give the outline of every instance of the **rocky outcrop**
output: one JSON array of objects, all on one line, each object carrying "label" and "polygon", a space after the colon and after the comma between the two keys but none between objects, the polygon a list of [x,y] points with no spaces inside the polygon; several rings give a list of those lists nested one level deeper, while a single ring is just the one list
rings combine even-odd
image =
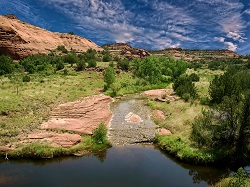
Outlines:
[{"label": "rocky outcrop", "polygon": [[29,142],[37,142],[37,141],[49,143],[53,147],[61,147],[68,148],[73,146],[81,142],[81,136],[77,134],[72,134],[66,133],[60,134],[53,132],[40,132],[42,133],[37,133],[29,134],[26,140]]},{"label": "rocky outcrop", "polygon": [[27,56],[35,54],[48,54],[52,50],[56,49],[58,45],[59,46],[65,46],[65,48],[69,50],[73,49],[77,52],[84,52],[91,48],[97,50],[102,50],[102,48],[98,46],[90,40],[74,35],[57,33],[51,32],[46,30],[21,21],[17,19],[14,15],[7,15],[5,16],[0,16],[0,55],[9,55],[14,59],[18,60]]},{"label": "rocky outcrop", "polygon": [[132,48],[130,45],[123,43],[118,43],[114,44],[106,44],[102,46],[104,49],[108,50],[111,54],[120,56],[120,57],[129,59],[131,60],[135,58],[144,58],[151,55],[149,52],[143,49]]},{"label": "rocky outcrop", "polygon": [[96,96],[87,97],[82,100],[80,100],[59,105],[58,107],[51,112],[51,117],[49,121],[42,124],[40,129],[51,129],[64,130],[76,132],[86,134],[92,134],[93,129],[95,129],[101,123],[99,122],[104,122],[107,126],[112,116],[112,114],[109,109],[109,105],[113,100],[109,96],[101,95]]},{"label": "rocky outcrop", "polygon": [[142,95],[144,95],[151,98],[162,102],[169,101],[175,101],[179,99],[179,97],[175,95],[174,94],[174,90],[172,89],[157,89],[155,90],[149,90],[142,93]]},{"label": "rocky outcrop", "polygon": [[159,56],[167,56],[165,57],[171,56],[176,59],[183,59],[187,61],[192,61],[205,60],[218,59],[233,58],[237,58],[241,56],[241,55],[229,50],[192,50],[177,48],[170,48],[168,49],[156,51],[151,51],[151,53],[156,55]]}]

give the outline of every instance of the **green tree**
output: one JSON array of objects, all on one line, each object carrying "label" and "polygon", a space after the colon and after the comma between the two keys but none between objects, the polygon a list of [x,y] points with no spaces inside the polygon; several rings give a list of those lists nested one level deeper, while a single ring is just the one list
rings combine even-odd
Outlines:
[{"label": "green tree", "polygon": [[14,70],[14,66],[13,61],[10,57],[6,56],[0,56],[0,76],[6,74],[12,73]]},{"label": "green tree", "polygon": [[103,74],[104,78],[104,82],[106,83],[104,87],[104,90],[107,90],[110,86],[111,84],[115,82],[115,73],[114,68],[109,66],[104,72]]}]

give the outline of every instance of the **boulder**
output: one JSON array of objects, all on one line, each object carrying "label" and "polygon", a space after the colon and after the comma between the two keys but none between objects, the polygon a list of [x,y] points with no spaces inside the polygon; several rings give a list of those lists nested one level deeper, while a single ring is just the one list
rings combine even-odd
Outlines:
[{"label": "boulder", "polygon": [[169,136],[172,135],[171,131],[168,130],[164,128],[161,128],[159,132],[157,133],[160,135],[165,135]]}]

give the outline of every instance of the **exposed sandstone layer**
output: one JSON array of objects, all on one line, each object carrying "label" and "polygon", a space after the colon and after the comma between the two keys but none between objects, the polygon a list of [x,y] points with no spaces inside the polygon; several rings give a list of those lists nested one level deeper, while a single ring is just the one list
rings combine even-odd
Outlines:
[{"label": "exposed sandstone layer", "polygon": [[149,52],[143,49],[133,48],[129,45],[124,43],[117,43],[113,44],[108,44],[101,46],[104,48],[108,50],[111,54],[116,55],[129,59],[140,58],[144,58],[151,55]]},{"label": "exposed sandstone layer", "polygon": [[66,130],[86,134],[92,134],[93,129],[95,129],[101,123],[99,122],[104,122],[106,126],[107,126],[112,116],[112,114],[109,109],[109,104],[113,101],[111,97],[103,95],[98,95],[100,96],[95,96],[87,97],[82,100],[80,100],[59,105],[58,107],[51,112],[51,118],[48,122],[41,124],[41,129],[51,129]]},{"label": "exposed sandstone layer", "polygon": [[68,148],[81,142],[81,136],[77,134],[70,134],[68,133],[60,134],[53,132],[40,132],[42,133],[37,133],[29,134],[27,140],[30,142],[34,142],[38,141],[50,143],[51,146],[54,147],[61,147]]},{"label": "exposed sandstone layer", "polygon": [[143,92],[143,95],[147,96],[151,98],[162,102],[169,101],[174,101],[179,99],[179,97],[175,95],[174,96],[174,92],[173,89],[157,89],[155,90],[150,90]]},{"label": "exposed sandstone layer", "polygon": [[65,46],[67,50],[73,49],[77,52],[84,52],[91,48],[97,50],[102,50],[102,48],[98,46],[90,40],[74,35],[57,33],[51,32],[46,30],[18,20],[14,15],[7,15],[5,16],[0,16],[0,55],[9,55],[14,59],[18,60],[27,56],[35,54],[48,54],[52,50],[53,50],[59,46]]}]

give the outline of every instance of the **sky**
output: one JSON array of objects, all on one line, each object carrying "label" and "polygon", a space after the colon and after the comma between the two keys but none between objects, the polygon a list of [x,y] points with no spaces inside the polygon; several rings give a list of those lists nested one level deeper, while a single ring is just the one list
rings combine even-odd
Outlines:
[{"label": "sky", "polygon": [[250,0],[0,0],[0,15],[10,14],[14,14],[21,20],[46,29],[52,31],[60,32],[64,33],[73,32],[77,35],[87,38],[99,45],[110,43],[127,43],[137,48],[141,48],[149,50],[156,50],[168,48],[199,49],[228,49],[244,55],[250,54]]}]

